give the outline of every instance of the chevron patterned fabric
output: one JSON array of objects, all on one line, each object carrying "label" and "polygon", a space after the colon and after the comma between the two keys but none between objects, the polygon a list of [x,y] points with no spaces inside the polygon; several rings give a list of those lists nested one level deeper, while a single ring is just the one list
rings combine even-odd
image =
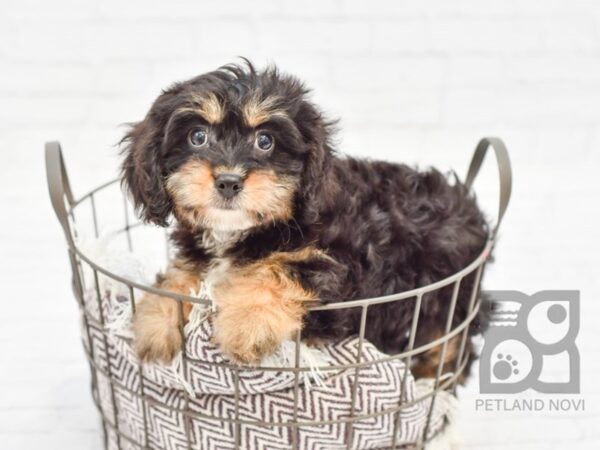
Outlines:
[{"label": "chevron patterned fabric", "polygon": [[[397,359],[390,361],[369,342],[363,341],[360,352],[360,362],[374,362],[359,369],[336,367],[357,363],[359,355],[359,339],[354,337],[320,348],[329,365],[321,368],[321,381],[306,376],[296,377],[292,371],[274,368],[268,369],[232,366],[211,342],[212,326],[210,314],[186,334],[186,364],[180,356],[170,367],[160,364],[140,364],[133,350],[130,336],[125,333],[115,333],[111,323],[117,312],[128,306],[130,301],[119,292],[101,287],[101,298],[98,302],[95,289],[87,292],[84,305],[86,316],[82,316],[83,343],[91,363],[94,399],[103,418],[107,449],[189,449],[214,450],[237,448],[251,450],[291,449],[295,440],[298,449],[314,450],[353,449],[381,449],[390,447],[397,418],[397,444],[408,445],[418,442],[423,435],[431,403],[430,398],[416,401],[429,391],[418,385],[408,370],[404,388],[404,406],[397,414],[392,410],[398,407],[405,369],[403,362]],[[431,416],[428,437],[437,435],[451,419],[453,398],[449,393],[439,392]],[[356,398],[354,410],[352,406],[353,394]],[[297,398],[293,392],[298,382]]]}]

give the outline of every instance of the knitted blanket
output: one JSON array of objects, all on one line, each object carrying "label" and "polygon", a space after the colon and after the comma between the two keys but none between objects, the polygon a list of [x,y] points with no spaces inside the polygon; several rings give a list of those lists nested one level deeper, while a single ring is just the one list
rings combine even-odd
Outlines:
[{"label": "knitted blanket", "polygon": [[[315,349],[302,345],[300,353],[300,366],[309,369],[296,379],[294,372],[276,369],[294,366],[294,342],[286,342],[276,354],[261,363],[269,370],[258,367],[242,367],[238,376],[218,348],[211,343],[213,313],[195,304],[186,330],[186,353],[191,360],[184,363],[180,355],[170,366],[159,364],[140,364],[133,350],[130,329],[131,305],[125,288],[100,276],[100,300],[95,288],[88,286],[84,300],[84,308],[88,315],[88,324],[103,323],[109,333],[105,336],[93,325],[83,335],[84,346],[92,362],[94,398],[107,422],[107,449],[128,448],[184,449],[189,448],[206,450],[234,449],[237,438],[240,449],[291,449],[293,441],[302,450],[390,448],[395,429],[398,446],[414,444],[422,439],[429,411],[430,399],[414,402],[432,389],[432,380],[415,381],[408,370],[404,381],[405,367],[401,360],[380,362],[360,369],[326,370],[328,366],[356,363],[359,349],[358,339],[353,337]],[[441,432],[453,418],[455,398],[442,391],[437,396],[431,416],[428,437],[438,436],[436,448],[453,448]],[[109,270],[132,277],[141,271],[131,269],[140,262],[129,256],[115,264],[99,258]],[[365,340],[361,347],[360,361],[379,361],[386,356]],[[405,394],[405,407],[397,413],[385,411],[397,407],[402,388]],[[306,424],[298,427],[284,426],[295,419]],[[362,417],[352,425],[346,421],[353,417]],[[298,383],[297,399],[293,392]],[[352,409],[353,394],[357,401]]]}]

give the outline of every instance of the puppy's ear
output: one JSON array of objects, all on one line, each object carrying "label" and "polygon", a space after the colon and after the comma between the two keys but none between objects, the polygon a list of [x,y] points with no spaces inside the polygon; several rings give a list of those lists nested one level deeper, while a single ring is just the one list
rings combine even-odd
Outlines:
[{"label": "puppy's ear", "polygon": [[167,220],[172,210],[171,200],[166,190],[161,162],[163,157],[162,148],[165,127],[168,116],[163,104],[167,94],[163,94],[155,103],[144,120],[132,125],[130,129],[121,142],[124,146],[123,150],[124,158],[121,168],[122,182],[131,194],[136,209],[144,220],[162,226],[167,226]]},{"label": "puppy's ear", "polygon": [[316,107],[308,102],[304,101],[298,110],[297,123],[309,150],[303,173],[303,182],[305,210],[307,220],[317,220],[319,211],[333,205],[335,193],[339,190],[333,177],[328,175],[333,157],[333,152],[330,141],[335,122],[327,121]]}]

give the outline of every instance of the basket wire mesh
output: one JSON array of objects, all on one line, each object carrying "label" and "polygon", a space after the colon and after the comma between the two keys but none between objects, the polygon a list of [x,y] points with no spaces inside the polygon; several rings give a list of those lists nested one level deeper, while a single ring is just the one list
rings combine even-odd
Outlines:
[{"label": "basket wire mesh", "polygon": [[[269,427],[288,427],[291,431],[290,447],[294,450],[299,449],[298,432],[301,427],[340,424],[346,424],[345,439],[347,449],[352,448],[354,423],[386,414],[394,422],[390,448],[395,449],[400,445],[397,440],[402,410],[417,402],[429,402],[426,425],[421,437],[411,448],[424,448],[430,436],[429,430],[432,413],[438,393],[443,390],[454,392],[468,361],[465,355],[469,326],[476,316],[481,305],[479,293],[481,276],[495,242],[498,227],[507,208],[511,190],[511,170],[507,151],[500,138],[483,138],[477,146],[465,180],[466,187],[471,187],[489,148],[494,150],[499,170],[500,188],[499,210],[496,226],[490,233],[483,249],[474,261],[458,272],[437,282],[408,291],[379,297],[324,304],[316,303],[308,307],[309,312],[349,308],[359,308],[361,315],[355,363],[318,367],[323,372],[353,371],[350,414],[346,417],[325,421],[307,421],[298,419],[300,375],[310,369],[300,365],[301,331],[295,335],[294,367],[260,367],[265,371],[292,372],[294,377],[293,388],[293,421],[283,422],[251,421],[240,417],[240,372],[247,368],[232,363],[198,360],[187,355],[184,328],[183,302],[211,305],[208,300],[159,289],[111,272],[82,251],[78,237],[82,230],[81,217],[86,216],[94,238],[99,239],[101,227],[97,201],[107,191],[112,189],[119,193],[109,204],[109,213],[120,220],[111,234],[124,236],[124,246],[130,251],[134,250],[134,232],[143,228],[143,224],[132,220],[132,208],[125,193],[121,192],[119,180],[113,180],[99,186],[78,199],[73,196],[59,142],[46,143],[46,163],[49,191],[52,204],[66,238],[72,275],[72,288],[80,309],[83,326],[84,340],[91,342],[93,333],[99,333],[103,342],[104,360],[110,361],[108,335],[99,278],[104,277],[126,286],[131,310],[135,313],[136,297],[143,293],[154,293],[177,301],[179,313],[179,327],[182,338],[182,357],[183,373],[187,375],[187,364],[198,364],[224,366],[234,371],[234,410],[231,416],[213,416],[203,417],[233,426],[234,449],[246,448],[240,430],[242,424]],[[113,375],[110,363],[102,367],[97,363],[94,346],[84,347],[92,376],[92,394],[94,402],[101,416],[106,447],[109,434],[114,434],[117,448],[151,449],[149,434],[148,411],[151,406],[174,409],[149,397],[144,391],[145,377],[140,362],[138,388],[134,390],[118,381]],[[375,361],[361,360],[369,306],[401,301],[413,302],[413,312],[406,349],[400,353],[388,355]],[[358,414],[356,410],[358,382],[361,370],[371,365],[384,363],[400,359],[404,364],[404,372],[396,406],[367,414]],[[444,335],[415,348],[415,341],[423,299],[428,293],[452,286]],[[440,356],[432,391],[409,402],[406,397],[406,385],[412,357],[441,346]],[[143,438],[138,441],[121,430],[116,390],[123,391],[142,402]],[[464,320],[452,327],[461,280],[470,275],[474,276],[475,282],[469,295],[468,312]],[[191,421],[199,415],[190,408],[189,393],[184,389],[185,400],[183,409],[176,410],[183,415],[187,449],[193,449]],[[458,355],[453,369],[448,371],[444,361],[449,341],[456,337],[460,340]],[[101,406],[98,376],[103,376],[108,382],[113,408],[110,412]],[[98,317],[91,314],[85,300],[86,278],[90,274],[98,310]],[[170,250],[166,230],[162,233],[167,246],[162,249],[164,261],[168,259]]]}]

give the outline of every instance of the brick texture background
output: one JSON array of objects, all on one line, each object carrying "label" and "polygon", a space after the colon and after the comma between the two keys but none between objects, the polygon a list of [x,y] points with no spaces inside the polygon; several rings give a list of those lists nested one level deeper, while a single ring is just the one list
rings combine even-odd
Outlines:
[{"label": "brick texture background", "polygon": [[[79,342],[75,303],[71,296],[64,244],[47,199],[42,152],[44,140],[61,140],[76,193],[80,193],[115,175],[123,123],[141,119],[154,97],[168,84],[247,56],[260,66],[272,62],[304,79],[314,90],[314,99],[331,116],[340,117],[339,149],[346,153],[464,171],[477,140],[485,134],[504,137],[513,159],[515,184],[510,209],[504,222],[496,262],[485,279],[487,289],[517,289],[532,293],[542,289],[565,288],[582,289],[582,326],[578,342],[582,357],[582,394],[586,401],[586,413],[476,413],[477,379],[461,391],[462,431],[465,449],[544,449],[599,448],[600,347],[596,322],[600,315],[598,270],[600,201],[600,3],[592,0],[426,0],[422,1],[342,0],[166,1],[0,0],[0,247],[0,274],[5,287],[0,315],[0,441],[5,449],[100,449],[99,425],[88,390],[89,377]],[[494,217],[496,172],[490,163],[477,185],[483,205]]]}]

